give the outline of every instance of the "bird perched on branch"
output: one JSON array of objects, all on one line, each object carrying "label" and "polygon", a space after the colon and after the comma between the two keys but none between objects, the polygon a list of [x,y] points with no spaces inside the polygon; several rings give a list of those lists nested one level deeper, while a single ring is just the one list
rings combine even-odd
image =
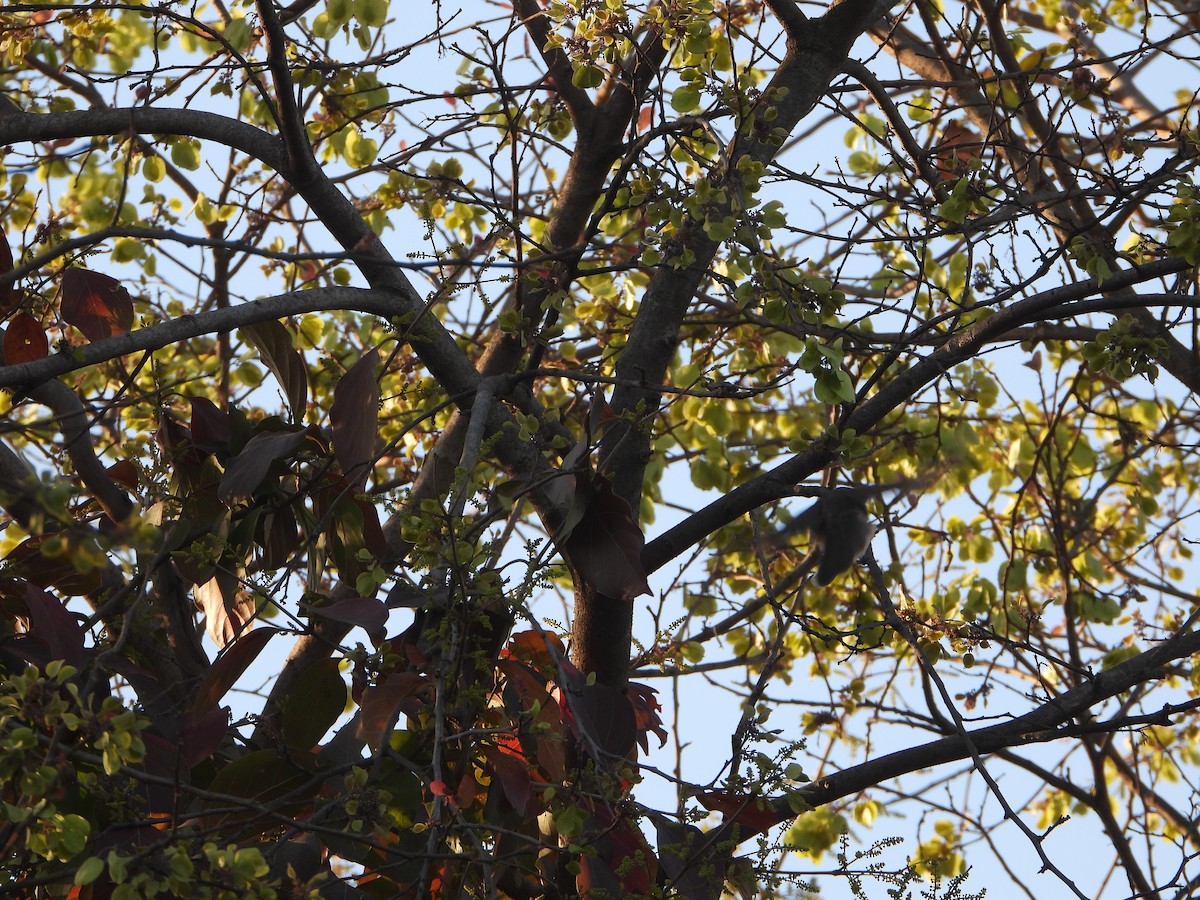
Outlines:
[{"label": "bird perched on branch", "polygon": [[875,533],[875,527],[868,514],[866,503],[869,498],[893,490],[904,490],[925,484],[924,480],[911,480],[885,485],[873,485],[837,488],[821,497],[792,521],[776,538],[776,543],[800,531],[809,533],[818,561],[815,583],[819,586],[828,585],[834,578],[850,569],[866,552]]},{"label": "bird perched on branch", "polygon": [[795,519],[788,531],[807,531],[813,542],[814,551],[820,555],[815,581],[818,586],[828,585],[834,578],[851,568],[865,554],[876,529],[867,514],[866,496],[861,490],[853,488],[839,488],[818,500]]}]

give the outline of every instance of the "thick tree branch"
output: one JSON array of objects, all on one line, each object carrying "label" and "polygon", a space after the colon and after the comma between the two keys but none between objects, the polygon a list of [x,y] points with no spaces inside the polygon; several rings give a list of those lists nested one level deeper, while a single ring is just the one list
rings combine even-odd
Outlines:
[{"label": "thick tree branch", "polygon": [[58,376],[137,352],[152,351],[202,335],[219,333],[273,319],[280,319],[311,312],[350,310],[376,315],[388,321],[415,321],[409,332],[428,354],[440,352],[450,359],[440,367],[447,381],[446,387],[451,393],[473,392],[478,375],[449,335],[444,346],[437,331],[423,329],[419,320],[432,320],[423,314],[423,305],[415,306],[391,291],[344,287],[320,287],[251,301],[234,306],[181,317],[94,342],[31,362],[0,367],[0,387],[28,387],[43,383]]},{"label": "thick tree branch", "polygon": [[[1193,616],[1183,630],[1154,647],[1100,673],[1084,684],[1063,693],[1025,714],[1002,724],[974,730],[882,756],[824,778],[801,792],[805,802],[817,806],[851,795],[889,779],[956,760],[966,759],[970,754],[968,745],[973,745],[979,754],[993,754],[999,750],[1071,736],[1072,732],[1065,725],[1099,704],[1138,685],[1161,677],[1167,664],[1200,651],[1200,633],[1191,630],[1197,616]],[[791,815],[787,799],[776,799],[772,805],[783,815]]]},{"label": "thick tree branch", "polygon": [[[635,510],[639,509],[644,473],[650,450],[649,425],[661,405],[661,394],[653,386],[664,381],[666,369],[676,350],[680,325],[719,245],[705,232],[703,222],[688,220],[678,237],[664,248],[667,261],[651,279],[616,369],[617,378],[635,387],[619,387],[614,393],[611,406],[624,423],[608,429],[602,447],[602,466],[613,478],[615,492]],[[783,140],[814,107],[840,69],[853,40],[870,25],[877,12],[874,0],[854,0],[830,8],[821,19],[811,23],[787,12],[788,54],[765,92],[764,99],[752,110],[726,154],[729,167],[716,183],[726,188],[728,200],[713,216],[743,215],[737,165],[744,156],[764,164],[774,158]],[[585,671],[594,672],[602,683],[622,685],[628,668],[633,606],[587,591],[577,592],[572,633],[575,664]],[[677,258],[688,258],[687,266],[671,263]],[[780,10],[795,9],[790,4],[778,3]]]},{"label": "thick tree branch", "polygon": [[552,34],[546,11],[536,0],[515,0],[514,7],[538,52],[547,66],[547,75],[576,123],[586,121],[594,112],[592,101],[585,91],[575,86],[573,82],[573,69],[570,60],[561,48],[548,48],[547,43]]},{"label": "thick tree branch", "polygon": [[[1016,328],[1045,318],[1062,316],[1071,311],[1069,304],[1097,294],[1119,291],[1149,280],[1183,272],[1193,268],[1183,259],[1167,259],[1120,271],[1101,284],[1091,279],[1042,292],[1009,306],[946,341],[941,347],[897,374],[875,394],[855,408],[842,421],[841,425],[862,435],[922,389],[995,338]],[[767,472],[743,484],[687,518],[647,544],[642,557],[648,571],[655,571],[714,531],[762,505],[792,495],[795,483],[828,465],[835,458],[836,442],[826,435],[799,454]],[[1112,298],[1104,298],[1105,303],[1116,306]]]},{"label": "thick tree branch", "polygon": [[113,523],[123,523],[133,510],[134,505],[127,494],[113,481],[96,455],[89,429],[89,415],[78,395],[67,386],[57,381],[49,381],[29,391],[30,398],[50,408],[62,433],[64,449],[71,460],[81,481],[90,490]]},{"label": "thick tree branch", "polygon": [[[982,135],[999,137],[998,145],[1010,161],[1015,178],[1031,198],[1044,191],[1043,161],[1047,159],[1062,189],[1063,201],[1037,208],[1056,231],[1065,250],[1075,241],[1084,241],[1088,251],[1101,258],[1115,271],[1122,262],[1114,247],[1113,235],[1090,207],[1061,146],[1057,129],[1047,120],[1035,102],[1023,102],[1018,112],[1034,131],[1045,150],[1035,153],[1028,148],[1008,118],[996,119],[994,104],[989,102],[977,84],[954,60],[930,58],[926,43],[907,29],[896,27],[873,35],[899,62],[924,77],[951,84],[951,90]],[[1165,368],[1192,391],[1200,391],[1200,362],[1148,309],[1128,309],[1146,337],[1163,341],[1167,349],[1160,357]],[[986,3],[981,7],[996,39],[996,50],[1009,70],[1006,77],[1015,79],[1025,98],[1029,95],[1029,81],[1010,49],[997,5]]]},{"label": "thick tree branch", "polygon": [[280,141],[265,131],[231,118],[199,110],[143,107],[122,107],[105,109],[49,113],[21,113],[0,117],[0,144],[47,141],[67,138],[106,137],[128,134],[158,134],[188,136],[216,142],[243,151],[278,170],[286,168],[287,161]]}]

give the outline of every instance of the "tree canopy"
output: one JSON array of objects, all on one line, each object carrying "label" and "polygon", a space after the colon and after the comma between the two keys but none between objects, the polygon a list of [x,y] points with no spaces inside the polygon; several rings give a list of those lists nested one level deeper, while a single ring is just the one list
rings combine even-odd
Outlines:
[{"label": "tree canopy", "polygon": [[[1187,0],[908,0],[644,0],[391,3],[387,0],[142,2],[7,2],[0,11],[0,524],[0,883],[22,897],[664,897],[877,896],[1192,897],[1199,877],[1200,641],[1192,520],[1199,511],[1197,303],[1200,13]],[[839,519],[825,503],[850,496],[864,500],[877,535],[863,560],[830,578]]]}]

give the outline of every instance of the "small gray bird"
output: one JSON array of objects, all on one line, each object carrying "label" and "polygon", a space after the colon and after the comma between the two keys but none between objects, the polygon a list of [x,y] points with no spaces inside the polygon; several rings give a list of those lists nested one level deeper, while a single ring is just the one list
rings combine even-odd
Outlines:
[{"label": "small gray bird", "polygon": [[795,519],[787,530],[791,532],[802,530],[808,532],[819,555],[819,564],[815,579],[817,586],[827,586],[835,577],[851,568],[865,553],[876,530],[868,517],[865,495],[879,491],[856,488],[839,488],[818,500]]}]

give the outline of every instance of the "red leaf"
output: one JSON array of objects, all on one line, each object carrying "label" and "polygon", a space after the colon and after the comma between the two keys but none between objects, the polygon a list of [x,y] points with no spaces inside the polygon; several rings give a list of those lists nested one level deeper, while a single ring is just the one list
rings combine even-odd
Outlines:
[{"label": "red leaf", "polygon": [[791,817],[790,815],[779,815],[766,800],[750,795],[740,795],[725,791],[712,791],[696,794],[696,800],[708,810],[722,812],[728,821],[743,827],[739,837],[743,840],[766,831]]},{"label": "red leaf", "polygon": [[427,678],[414,672],[401,672],[388,676],[384,683],[364,689],[360,705],[360,732],[372,749],[377,752],[382,745],[386,731],[391,724],[397,708],[416,697],[427,690],[430,682]]},{"label": "red leaf", "polygon": [[229,414],[219,408],[209,399],[202,397],[189,397],[191,408],[191,428],[192,442],[198,447],[210,451],[220,448],[228,449],[231,433],[231,423]]},{"label": "red leaf", "polygon": [[589,483],[581,478],[576,490],[588,492],[582,516],[559,546],[583,580],[600,594],[624,600],[632,600],[637,596],[650,593],[646,572],[640,558],[645,539],[627,503],[613,492],[607,478],[596,477]]},{"label": "red leaf", "polygon": [[229,708],[223,707],[211,709],[183,728],[180,745],[180,751],[186,765],[190,768],[209,758],[220,746],[228,732],[229,722]]},{"label": "red leaf", "polygon": [[29,634],[47,645],[51,659],[60,659],[77,668],[81,668],[86,664],[87,655],[84,645],[84,631],[75,616],[66,609],[60,600],[30,584],[25,584],[24,598],[29,614]]},{"label": "red leaf", "polygon": [[657,860],[640,829],[626,817],[617,821],[608,833],[611,848],[610,859],[614,869],[619,875],[624,895],[633,894],[648,896],[652,893],[657,873]]},{"label": "red leaf", "polygon": [[293,422],[301,422],[305,416],[308,395],[307,370],[301,355],[293,346],[290,332],[278,320],[269,320],[254,325],[241,327],[239,332],[259,350],[262,360],[273,373],[283,390],[293,415]]},{"label": "red leaf", "polygon": [[90,341],[96,341],[129,331],[133,324],[134,313],[132,299],[127,290],[114,278],[82,268],[72,268],[65,271],[62,278],[60,294],[60,307],[62,318],[75,327]]},{"label": "red leaf", "polygon": [[443,797],[452,797],[453,793],[444,781],[438,780],[430,781],[430,791],[434,796]]},{"label": "red leaf", "polygon": [[102,584],[102,573],[95,569],[85,572],[77,571],[71,554],[43,555],[42,548],[49,535],[33,535],[15,547],[5,558],[5,562],[11,566],[11,571],[41,588],[53,587],[61,594],[69,596],[82,596],[98,589]]},{"label": "red leaf", "polygon": [[306,430],[290,432],[272,432],[260,433],[251,439],[237,456],[229,460],[219,486],[218,494],[222,502],[231,506],[236,501],[249,498],[265,478],[274,461],[296,454],[309,438]]},{"label": "red leaf", "polygon": [[503,652],[504,657],[519,660],[526,663],[539,672],[551,677],[557,677],[558,662],[566,658],[566,650],[561,638],[555,633],[530,630],[513,634]]},{"label": "red leaf", "polygon": [[330,410],[333,452],[348,480],[359,490],[364,485],[374,463],[378,431],[377,421],[379,396],[375,370],[378,360],[378,352],[373,348],[362,356],[358,361],[342,378],[334,389],[334,399]]},{"label": "red leaf", "polygon": [[384,630],[390,613],[383,601],[373,598],[359,596],[347,598],[326,606],[309,606],[307,611],[319,616],[352,625],[360,626],[369,632]]},{"label": "red leaf", "polygon": [[495,748],[485,746],[482,752],[495,777],[499,779],[505,797],[520,816],[525,814],[531,797],[532,781],[529,769],[521,759]]},{"label": "red leaf", "polygon": [[30,362],[47,357],[49,349],[48,340],[42,326],[32,314],[23,311],[16,314],[10,322],[3,338],[3,353],[5,362],[10,365]]},{"label": "red leaf", "polygon": [[120,460],[107,468],[106,472],[111,479],[132,491],[137,489],[139,485],[139,477],[140,473],[138,468],[131,460]]},{"label": "red leaf", "polygon": [[193,707],[193,721],[197,721],[212,710],[258,655],[269,640],[281,630],[273,627],[263,627],[246,633],[228,645],[208,670],[197,692]]}]

